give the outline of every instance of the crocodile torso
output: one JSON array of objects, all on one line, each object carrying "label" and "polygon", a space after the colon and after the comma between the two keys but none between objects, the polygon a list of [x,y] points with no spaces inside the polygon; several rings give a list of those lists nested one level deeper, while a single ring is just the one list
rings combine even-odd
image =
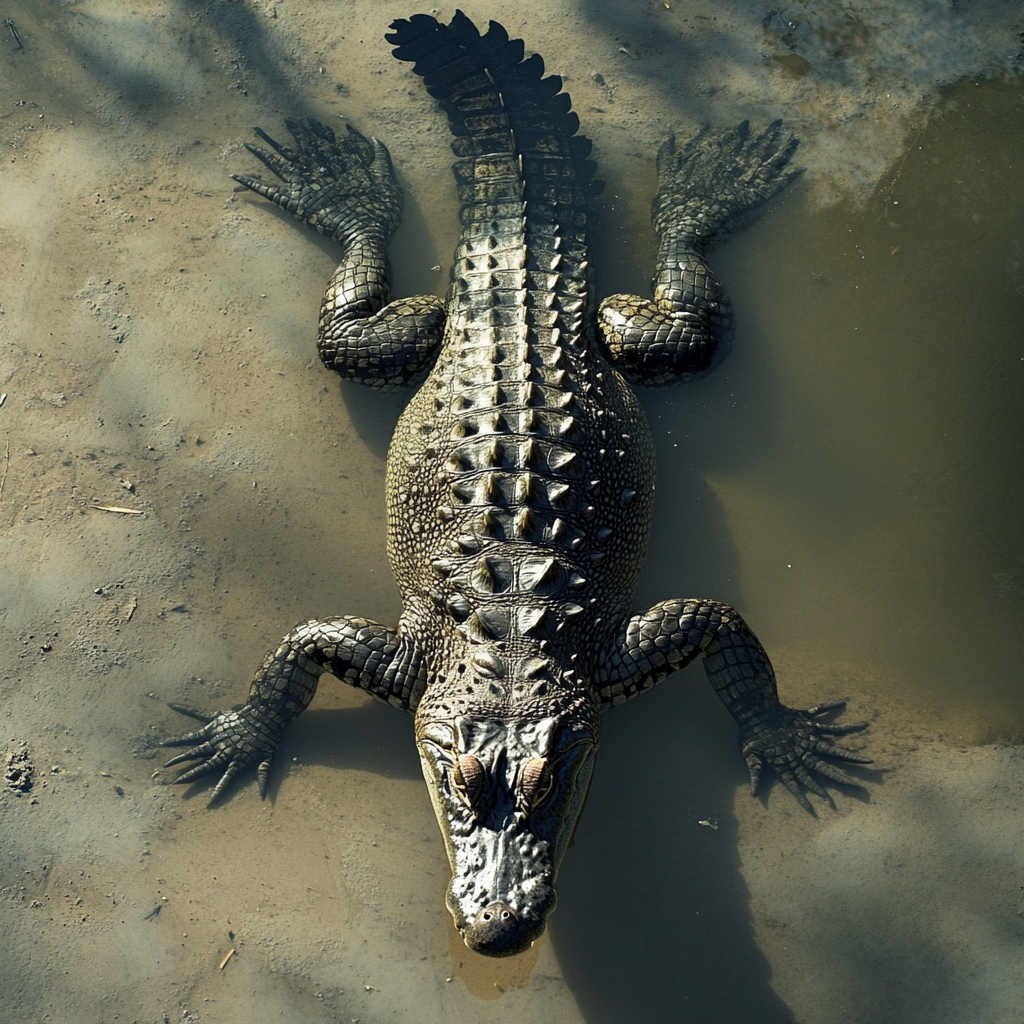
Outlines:
[{"label": "crocodile torso", "polygon": [[387,242],[400,218],[400,197],[385,148],[350,129],[342,139],[314,120],[288,122],[297,149],[283,147],[258,131],[271,150],[249,147],[285,184],[273,186],[243,175],[236,179],[341,243],[343,257],[322,306],[319,348],[326,365],[373,387],[423,381],[399,420],[387,462],[388,550],[404,607],[397,629],[353,617],[305,622],[288,635],[258,670],[247,704],[170,743],[199,743],[176,760],[201,759],[182,779],[222,769],[214,797],[247,765],[257,763],[261,794],[281,732],[310,702],[324,671],[415,714],[416,743],[453,872],[447,904],[470,947],[495,956],[519,952],[541,933],[555,901],[554,880],[586,795],[599,740],[599,713],[652,686],[699,655],[709,678],[738,724],[753,786],[767,763],[808,808],[803,788],[826,797],[812,770],[843,783],[851,780],[821,755],[863,761],[823,738],[860,727],[829,725],[817,718],[837,703],[797,712],[779,703],[769,658],[735,609],[710,599],[674,599],[635,614],[631,603],[644,558],[654,491],[654,446],[628,382],[663,385],[704,372],[731,328],[731,313],[703,258],[710,236],[787,184],[794,144],[776,123],[756,138],[741,128],[661,147],[653,220],[661,239],[653,300],[618,294],[594,308],[587,259],[587,200],[597,188],[585,140],[557,76],[543,78],[543,62],[493,23],[483,37],[461,13],[446,27],[425,14],[392,24],[396,57],[410,61],[447,112],[453,133],[462,228],[446,300],[422,296],[388,302]]}]

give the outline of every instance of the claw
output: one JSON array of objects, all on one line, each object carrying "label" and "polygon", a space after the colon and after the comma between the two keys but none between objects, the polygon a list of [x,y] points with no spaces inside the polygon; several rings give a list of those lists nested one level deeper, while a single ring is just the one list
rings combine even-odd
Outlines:
[{"label": "claw", "polygon": [[272,758],[268,758],[259,764],[257,771],[258,788],[261,799],[265,799],[270,771],[272,762]]},{"label": "claw", "polygon": [[831,711],[839,709],[845,708],[846,704],[846,700],[835,700],[818,704],[810,708],[806,709],[804,713],[812,717],[818,717]]},{"label": "claw", "polygon": [[232,779],[240,773],[244,768],[245,764],[237,759],[231,761],[213,790],[208,802],[208,806],[213,804],[225,789]]},{"label": "claw", "polygon": [[194,718],[207,724],[215,719],[219,713],[200,710],[187,706],[174,703],[168,703],[167,706],[178,713]]},{"label": "claw", "polygon": [[824,799],[831,804],[832,802],[830,795],[826,791],[813,777],[805,766],[806,763],[796,765],[794,769],[796,777],[805,789]]},{"label": "claw", "polygon": [[871,759],[863,757],[845,748],[837,746],[821,739],[816,739],[812,746],[812,748],[815,752],[843,760],[849,763],[862,764],[868,764],[873,763]]},{"label": "claw", "polygon": [[781,766],[776,766],[776,772],[785,787],[797,800],[803,808],[811,814],[816,816],[815,810],[805,796],[799,784],[792,774],[788,769]]},{"label": "claw", "polygon": [[835,724],[821,726],[820,730],[823,734],[830,735],[843,735],[861,731],[868,726],[869,722],[855,722],[857,723]]},{"label": "claw", "polygon": [[745,758],[750,776],[751,795],[755,797],[763,768],[760,758],[756,755],[752,753],[748,753]]},{"label": "claw", "polygon": [[396,183],[386,147],[376,140],[370,141],[349,125],[345,134],[338,138],[333,130],[313,118],[286,119],[285,123],[295,142],[294,148],[282,145],[258,127],[253,132],[268,148],[246,142],[244,147],[284,183],[279,188],[247,175],[231,175],[235,181],[274,203],[321,234],[332,238],[347,248],[359,236],[367,233],[391,235],[401,219],[401,192]]},{"label": "claw", "polygon": [[755,795],[763,765],[773,766],[779,779],[805,810],[815,813],[806,794],[813,794],[835,807],[832,797],[816,776],[845,785],[862,788],[859,782],[825,758],[856,764],[871,764],[871,759],[837,745],[826,738],[862,730],[868,724],[863,722],[840,725],[819,720],[820,716],[845,708],[845,701],[830,701],[801,711],[778,705],[744,736],[743,753],[751,778],[751,792]]},{"label": "claw", "polygon": [[[207,741],[199,746],[194,747],[176,756],[165,763],[163,767],[167,768],[186,761],[212,756],[216,753],[216,749],[211,742]],[[203,734],[191,734],[197,737]],[[164,745],[167,745],[166,740]]]},{"label": "claw", "polygon": [[370,171],[380,184],[386,184],[393,178],[393,167],[389,151],[385,145],[376,138],[372,138],[370,142],[372,146],[372,161],[370,165]]},{"label": "claw", "polygon": [[253,191],[278,205],[282,205],[282,202],[287,200],[285,194],[280,190],[273,186],[269,186],[257,179],[243,175],[232,175],[231,177],[242,185],[243,187]]},{"label": "claw", "polygon": [[169,747],[180,746],[207,740],[207,733],[205,729],[198,730],[175,737],[171,737],[158,742],[158,746]]},{"label": "claw", "polygon": [[228,755],[223,752],[217,752],[207,760],[178,776],[174,781],[176,784],[181,783],[187,783],[216,771],[227,761]]},{"label": "claw", "polygon": [[174,783],[187,783],[215,772],[222,772],[210,795],[210,803],[215,802],[238,775],[260,758],[258,773],[261,797],[265,796],[268,776],[277,737],[274,727],[247,705],[237,705],[227,711],[211,714],[181,705],[171,704],[172,709],[206,723],[203,728],[191,733],[161,741],[162,746],[179,746],[195,744],[169,760],[164,767],[169,768],[187,761],[198,762],[188,767],[174,779]]},{"label": "claw", "polygon": [[293,182],[292,172],[293,166],[291,162],[279,155],[272,154],[261,148],[249,143],[244,143],[245,148],[253,155],[257,157],[264,165],[283,181],[290,184]]},{"label": "claw", "polygon": [[854,779],[841,769],[808,753],[804,757],[804,763],[814,771],[838,783],[859,788],[864,788]]}]

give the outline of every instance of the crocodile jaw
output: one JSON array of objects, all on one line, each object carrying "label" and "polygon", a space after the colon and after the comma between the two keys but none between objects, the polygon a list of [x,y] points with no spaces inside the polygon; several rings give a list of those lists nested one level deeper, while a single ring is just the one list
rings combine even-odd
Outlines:
[{"label": "crocodile jaw", "polygon": [[508,956],[524,952],[544,932],[548,915],[556,905],[555,874],[549,844],[538,840],[528,832],[511,829],[497,831],[481,829],[462,843],[456,843],[456,862],[446,896],[446,904],[466,945],[476,952],[493,956]]},{"label": "crocodile jaw", "polygon": [[[560,863],[574,831],[588,789],[597,749],[597,733],[588,724],[554,719],[510,723],[493,719],[462,716],[449,722],[431,722],[417,730],[422,768],[453,871],[445,902],[468,948],[496,958],[525,952],[542,933],[557,900],[554,885]],[[468,787],[457,768],[461,758],[462,764],[468,762],[483,768],[483,779]],[[528,784],[542,760],[545,764],[543,796]]]}]

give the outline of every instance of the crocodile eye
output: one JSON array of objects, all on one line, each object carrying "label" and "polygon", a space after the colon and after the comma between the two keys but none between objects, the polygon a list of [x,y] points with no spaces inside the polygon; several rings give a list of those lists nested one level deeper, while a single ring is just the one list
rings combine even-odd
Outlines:
[{"label": "crocodile eye", "polygon": [[525,815],[539,807],[552,791],[554,780],[549,761],[545,758],[534,757],[527,761],[520,771],[517,787],[517,801],[519,808]]},{"label": "crocodile eye", "polygon": [[453,761],[450,774],[451,784],[453,790],[464,803],[471,808],[476,804],[484,788],[485,780],[485,770],[479,759],[472,755],[466,754],[461,754]]}]

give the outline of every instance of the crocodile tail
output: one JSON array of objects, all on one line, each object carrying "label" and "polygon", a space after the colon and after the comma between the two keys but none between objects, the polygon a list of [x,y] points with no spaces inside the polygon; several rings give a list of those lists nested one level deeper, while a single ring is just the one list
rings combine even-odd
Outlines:
[{"label": "crocodile tail", "polygon": [[[448,26],[425,14],[393,22],[386,40],[395,45],[394,56],[413,63],[429,94],[438,99],[446,109],[454,138],[452,150],[460,159],[454,168],[462,202],[480,202],[481,165],[510,158],[522,164],[515,177],[522,182],[521,199],[562,207],[583,208],[587,196],[599,192],[603,183],[594,180],[595,163],[587,159],[591,148],[591,140],[577,134],[579,123],[558,75],[544,77],[544,61],[536,54],[524,60],[524,41],[510,39],[505,29],[493,20],[483,35],[460,10]],[[513,198],[490,194],[490,201]]]}]

